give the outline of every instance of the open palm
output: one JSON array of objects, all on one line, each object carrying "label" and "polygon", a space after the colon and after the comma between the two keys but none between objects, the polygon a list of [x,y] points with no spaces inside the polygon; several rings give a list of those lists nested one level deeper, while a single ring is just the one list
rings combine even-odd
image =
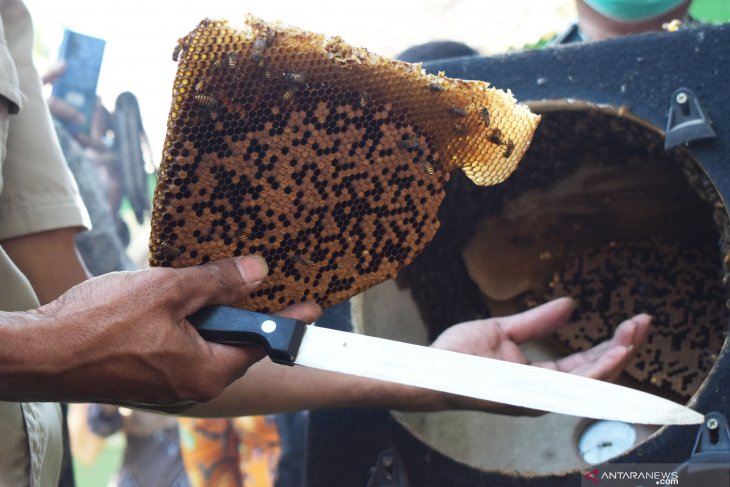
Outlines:
[{"label": "open palm", "polygon": [[[567,323],[575,304],[570,298],[560,298],[522,313],[506,317],[485,319],[461,323],[445,330],[433,343],[432,347],[525,364],[529,362],[518,346],[528,341],[549,335]],[[640,314],[624,321],[616,329],[612,338],[588,350],[579,352],[553,361],[534,362],[530,365],[571,373],[597,379],[612,381],[616,380],[633,354],[634,350],[643,343],[647,335],[651,319],[648,314]],[[472,408],[475,402],[453,398],[456,407]],[[497,409],[501,412],[510,413],[516,412],[513,408],[478,406],[479,409]],[[530,413],[520,409],[520,413]]]}]

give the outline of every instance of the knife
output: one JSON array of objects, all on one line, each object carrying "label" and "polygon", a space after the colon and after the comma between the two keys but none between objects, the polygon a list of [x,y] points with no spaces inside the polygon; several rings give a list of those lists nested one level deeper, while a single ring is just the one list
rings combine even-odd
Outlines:
[{"label": "knife", "polygon": [[660,397],[619,385],[562,372],[487,358],[308,325],[295,319],[269,315],[223,306],[210,306],[200,310],[188,318],[204,339],[220,343],[263,347],[273,362],[285,365],[298,365],[419,387],[527,408],[589,418],[623,421],[631,423],[677,425],[702,423],[705,417],[694,410]]}]

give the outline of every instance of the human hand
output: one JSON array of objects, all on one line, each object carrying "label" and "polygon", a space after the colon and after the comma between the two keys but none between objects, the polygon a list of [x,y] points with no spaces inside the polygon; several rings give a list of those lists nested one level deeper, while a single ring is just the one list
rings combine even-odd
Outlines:
[{"label": "human hand", "polygon": [[[185,269],[157,268],[133,272],[113,273],[87,281],[71,289],[56,300],[36,310],[26,313],[13,313],[16,333],[12,356],[4,358],[22,366],[0,375],[0,399],[19,401],[66,401],[101,402],[140,406],[166,406],[165,410],[174,411],[215,397],[230,383],[244,374],[250,365],[264,357],[264,352],[257,348],[233,347],[204,341],[185,318],[204,306],[214,304],[231,304],[247,296],[267,274],[267,266],[258,256],[219,261]],[[304,303],[284,312],[304,321],[315,319],[320,308]]]},{"label": "human hand", "polygon": [[[62,121],[78,124],[83,124],[85,120],[83,114],[67,103],[55,97],[51,96],[47,101],[51,114]],[[43,75],[41,79],[44,85],[51,84],[62,75],[64,74],[67,68],[66,63],[59,63]]]},{"label": "human hand", "polygon": [[[432,347],[525,364],[529,361],[519,349],[519,344],[549,335],[566,324],[576,304],[570,298],[559,298],[520,314],[499,318],[471,321],[452,326],[443,332],[433,343]],[[531,365],[608,381],[616,380],[637,348],[645,341],[651,320],[650,315],[640,314],[625,321],[618,326],[612,338],[586,351],[578,352],[554,361],[535,362]],[[433,402],[426,408],[431,410],[454,409],[476,409],[509,414],[537,415],[541,412],[441,393],[435,393],[428,399]]]},{"label": "human hand", "polygon": [[[106,130],[106,119],[108,115],[99,97],[96,98],[96,108],[91,121],[91,130],[89,134],[79,132],[74,134],[74,138],[84,147],[102,153],[107,151],[107,147],[102,138]],[[85,123],[86,117],[78,110],[70,104],[54,96],[50,96],[47,101],[50,113],[55,118],[66,124],[79,126]],[[61,62],[44,74],[41,79],[43,84],[52,84],[62,75],[66,72],[67,66],[65,63]]]}]

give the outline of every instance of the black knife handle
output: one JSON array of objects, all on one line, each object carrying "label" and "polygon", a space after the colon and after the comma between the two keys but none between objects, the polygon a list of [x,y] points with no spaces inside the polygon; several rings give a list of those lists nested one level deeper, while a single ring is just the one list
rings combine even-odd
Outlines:
[{"label": "black knife handle", "polygon": [[220,305],[216,305],[203,308],[187,318],[205,340],[234,345],[254,345],[264,348],[271,360],[277,363],[288,365],[293,365],[307,325],[303,322],[295,319],[268,315]]}]

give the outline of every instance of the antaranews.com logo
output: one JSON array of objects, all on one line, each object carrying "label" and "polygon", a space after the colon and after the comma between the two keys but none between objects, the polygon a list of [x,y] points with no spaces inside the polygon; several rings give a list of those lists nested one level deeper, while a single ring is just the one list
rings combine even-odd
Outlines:
[{"label": "antaranews.com logo", "polygon": [[[643,484],[651,484],[663,486],[668,485],[680,485],[679,473],[674,471],[641,471],[629,470],[625,471],[621,470],[605,471],[596,468],[584,474],[584,478],[595,484],[600,484],[614,486],[623,485],[625,481],[632,482],[632,485],[640,485],[635,483],[636,481],[643,482]],[[620,483],[614,482],[609,484],[609,481],[620,481]]]},{"label": "antaranews.com logo", "polygon": [[730,469],[727,464],[707,464],[684,466],[680,468],[675,464],[609,464],[594,467],[590,470],[582,472],[580,478],[580,487],[647,487],[660,486],[703,487],[730,487]]}]

